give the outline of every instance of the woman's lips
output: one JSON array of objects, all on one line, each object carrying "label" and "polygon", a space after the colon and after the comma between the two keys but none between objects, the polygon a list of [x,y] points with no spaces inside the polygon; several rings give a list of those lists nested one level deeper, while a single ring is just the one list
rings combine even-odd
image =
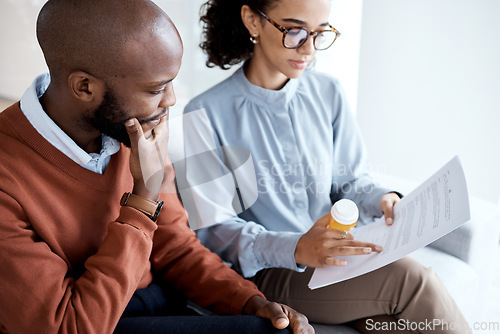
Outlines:
[{"label": "woman's lips", "polygon": [[293,68],[301,70],[306,68],[308,61],[301,61],[293,60],[289,60],[289,62]]}]

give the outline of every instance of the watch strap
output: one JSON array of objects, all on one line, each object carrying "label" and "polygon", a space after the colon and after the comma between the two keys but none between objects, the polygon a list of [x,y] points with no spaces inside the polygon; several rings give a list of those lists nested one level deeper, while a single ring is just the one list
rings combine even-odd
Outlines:
[{"label": "watch strap", "polygon": [[163,201],[153,201],[144,197],[133,194],[129,192],[123,194],[120,202],[121,206],[126,206],[134,208],[140,211],[154,221],[156,220],[163,205]]}]

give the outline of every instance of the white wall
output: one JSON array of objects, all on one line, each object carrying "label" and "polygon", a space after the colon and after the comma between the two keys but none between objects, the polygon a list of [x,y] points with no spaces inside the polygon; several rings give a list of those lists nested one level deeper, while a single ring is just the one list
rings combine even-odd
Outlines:
[{"label": "white wall", "polygon": [[[25,90],[31,83],[36,75],[48,71],[36,38],[36,20],[39,12],[46,0],[0,0],[0,97],[16,100],[20,98]],[[201,28],[199,24],[199,9],[204,0],[155,0],[155,2],[167,12],[176,25],[184,41],[185,53],[183,59],[183,65],[178,77],[175,81],[176,90],[179,106],[184,105],[188,99],[199,93],[227,76],[229,72],[220,70],[210,70],[205,67],[203,54],[198,46],[200,40]]]},{"label": "white wall", "polygon": [[231,75],[238,67],[228,70],[224,70],[217,68],[207,68],[205,65],[205,55],[199,47],[201,40],[201,24],[199,20],[199,16],[201,5],[207,1],[201,0],[152,0],[157,4],[170,16],[177,28],[183,41],[184,49],[183,62],[178,76],[174,82],[174,87],[177,97],[177,102],[172,111],[173,116],[180,114],[187,103],[190,99]]},{"label": "white wall", "polygon": [[[0,0],[0,73],[0,97],[16,100],[20,98],[35,76],[47,70],[41,51],[36,40],[35,28],[37,15],[46,0]],[[235,66],[229,70],[222,70],[218,68],[206,68],[205,63],[205,56],[199,47],[201,40],[201,25],[199,21],[200,7],[206,0],[154,0],[161,8],[165,10],[174,22],[184,42],[184,50],[183,63],[178,76],[174,82],[174,86],[177,97],[177,103],[171,110],[171,116],[175,118],[182,113],[183,108],[189,100],[232,74],[240,66]],[[343,34],[329,50],[318,53],[316,69],[335,75],[342,81],[351,106],[356,110],[360,36],[361,30],[361,14],[362,0],[333,0],[330,22]],[[171,141],[176,148],[182,146],[182,134],[177,131],[183,128],[178,118],[173,124],[171,134],[176,139]]]},{"label": "white wall", "polygon": [[317,53],[316,70],[330,74],[338,78],[341,82],[346,92],[347,98],[353,112],[356,113],[357,109],[358,83],[360,49],[362,14],[362,0],[332,0],[331,12],[329,21],[331,25],[341,32],[341,36],[336,40],[333,46],[326,50]]},{"label": "white wall", "polygon": [[16,100],[20,98],[25,89],[31,84],[35,76],[39,74],[47,71],[43,56],[36,39],[36,20],[39,11],[45,2],[44,0],[0,0],[0,97]]},{"label": "white wall", "polygon": [[373,165],[377,171],[421,181],[431,174],[456,154],[460,155],[466,174],[470,194],[497,203],[500,192],[500,95],[498,91],[500,87],[500,19],[500,0],[365,0],[363,11],[358,104],[358,119],[364,135]]},{"label": "white wall", "polygon": [[[174,84],[178,97],[177,106],[173,108],[174,114],[178,114],[190,99],[231,75],[240,65],[233,66],[230,70],[222,70],[217,67],[208,69],[205,64],[206,60],[205,55],[199,47],[202,31],[199,19],[200,7],[207,0],[154,0],[159,6],[167,12],[177,26],[183,40],[185,49],[182,66],[178,78]],[[358,83],[359,51],[361,28],[362,0],[332,0],[332,6],[330,18],[330,23],[343,34],[330,49],[318,53],[317,61],[315,65],[316,69],[338,77],[343,84],[354,113],[356,109]]]}]

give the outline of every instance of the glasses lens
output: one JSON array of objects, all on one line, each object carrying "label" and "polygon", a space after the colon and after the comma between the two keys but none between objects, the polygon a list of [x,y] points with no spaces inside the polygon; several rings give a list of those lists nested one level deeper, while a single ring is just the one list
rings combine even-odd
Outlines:
[{"label": "glasses lens", "polygon": [[290,48],[295,48],[303,44],[307,38],[308,36],[308,31],[302,28],[293,28],[288,31],[285,37],[284,42],[285,47]]},{"label": "glasses lens", "polygon": [[335,40],[337,36],[335,32],[333,31],[323,31],[317,35],[314,41],[314,45],[317,50],[324,50],[328,48],[332,45]]}]

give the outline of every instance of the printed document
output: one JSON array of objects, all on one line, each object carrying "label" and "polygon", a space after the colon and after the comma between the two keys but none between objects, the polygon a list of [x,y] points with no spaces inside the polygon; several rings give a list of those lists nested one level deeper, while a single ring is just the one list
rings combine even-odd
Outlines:
[{"label": "printed document", "polygon": [[409,194],[401,199],[394,207],[394,222],[392,226],[387,226],[383,217],[370,224],[358,227],[352,230],[355,239],[381,245],[384,250],[380,253],[342,257],[347,260],[347,265],[343,267],[316,268],[309,283],[309,288],[314,289],[322,287],[361,275],[391,263],[430,243],[443,236],[470,220],[469,198],[464,174],[459,158],[455,157],[426,181]]}]

